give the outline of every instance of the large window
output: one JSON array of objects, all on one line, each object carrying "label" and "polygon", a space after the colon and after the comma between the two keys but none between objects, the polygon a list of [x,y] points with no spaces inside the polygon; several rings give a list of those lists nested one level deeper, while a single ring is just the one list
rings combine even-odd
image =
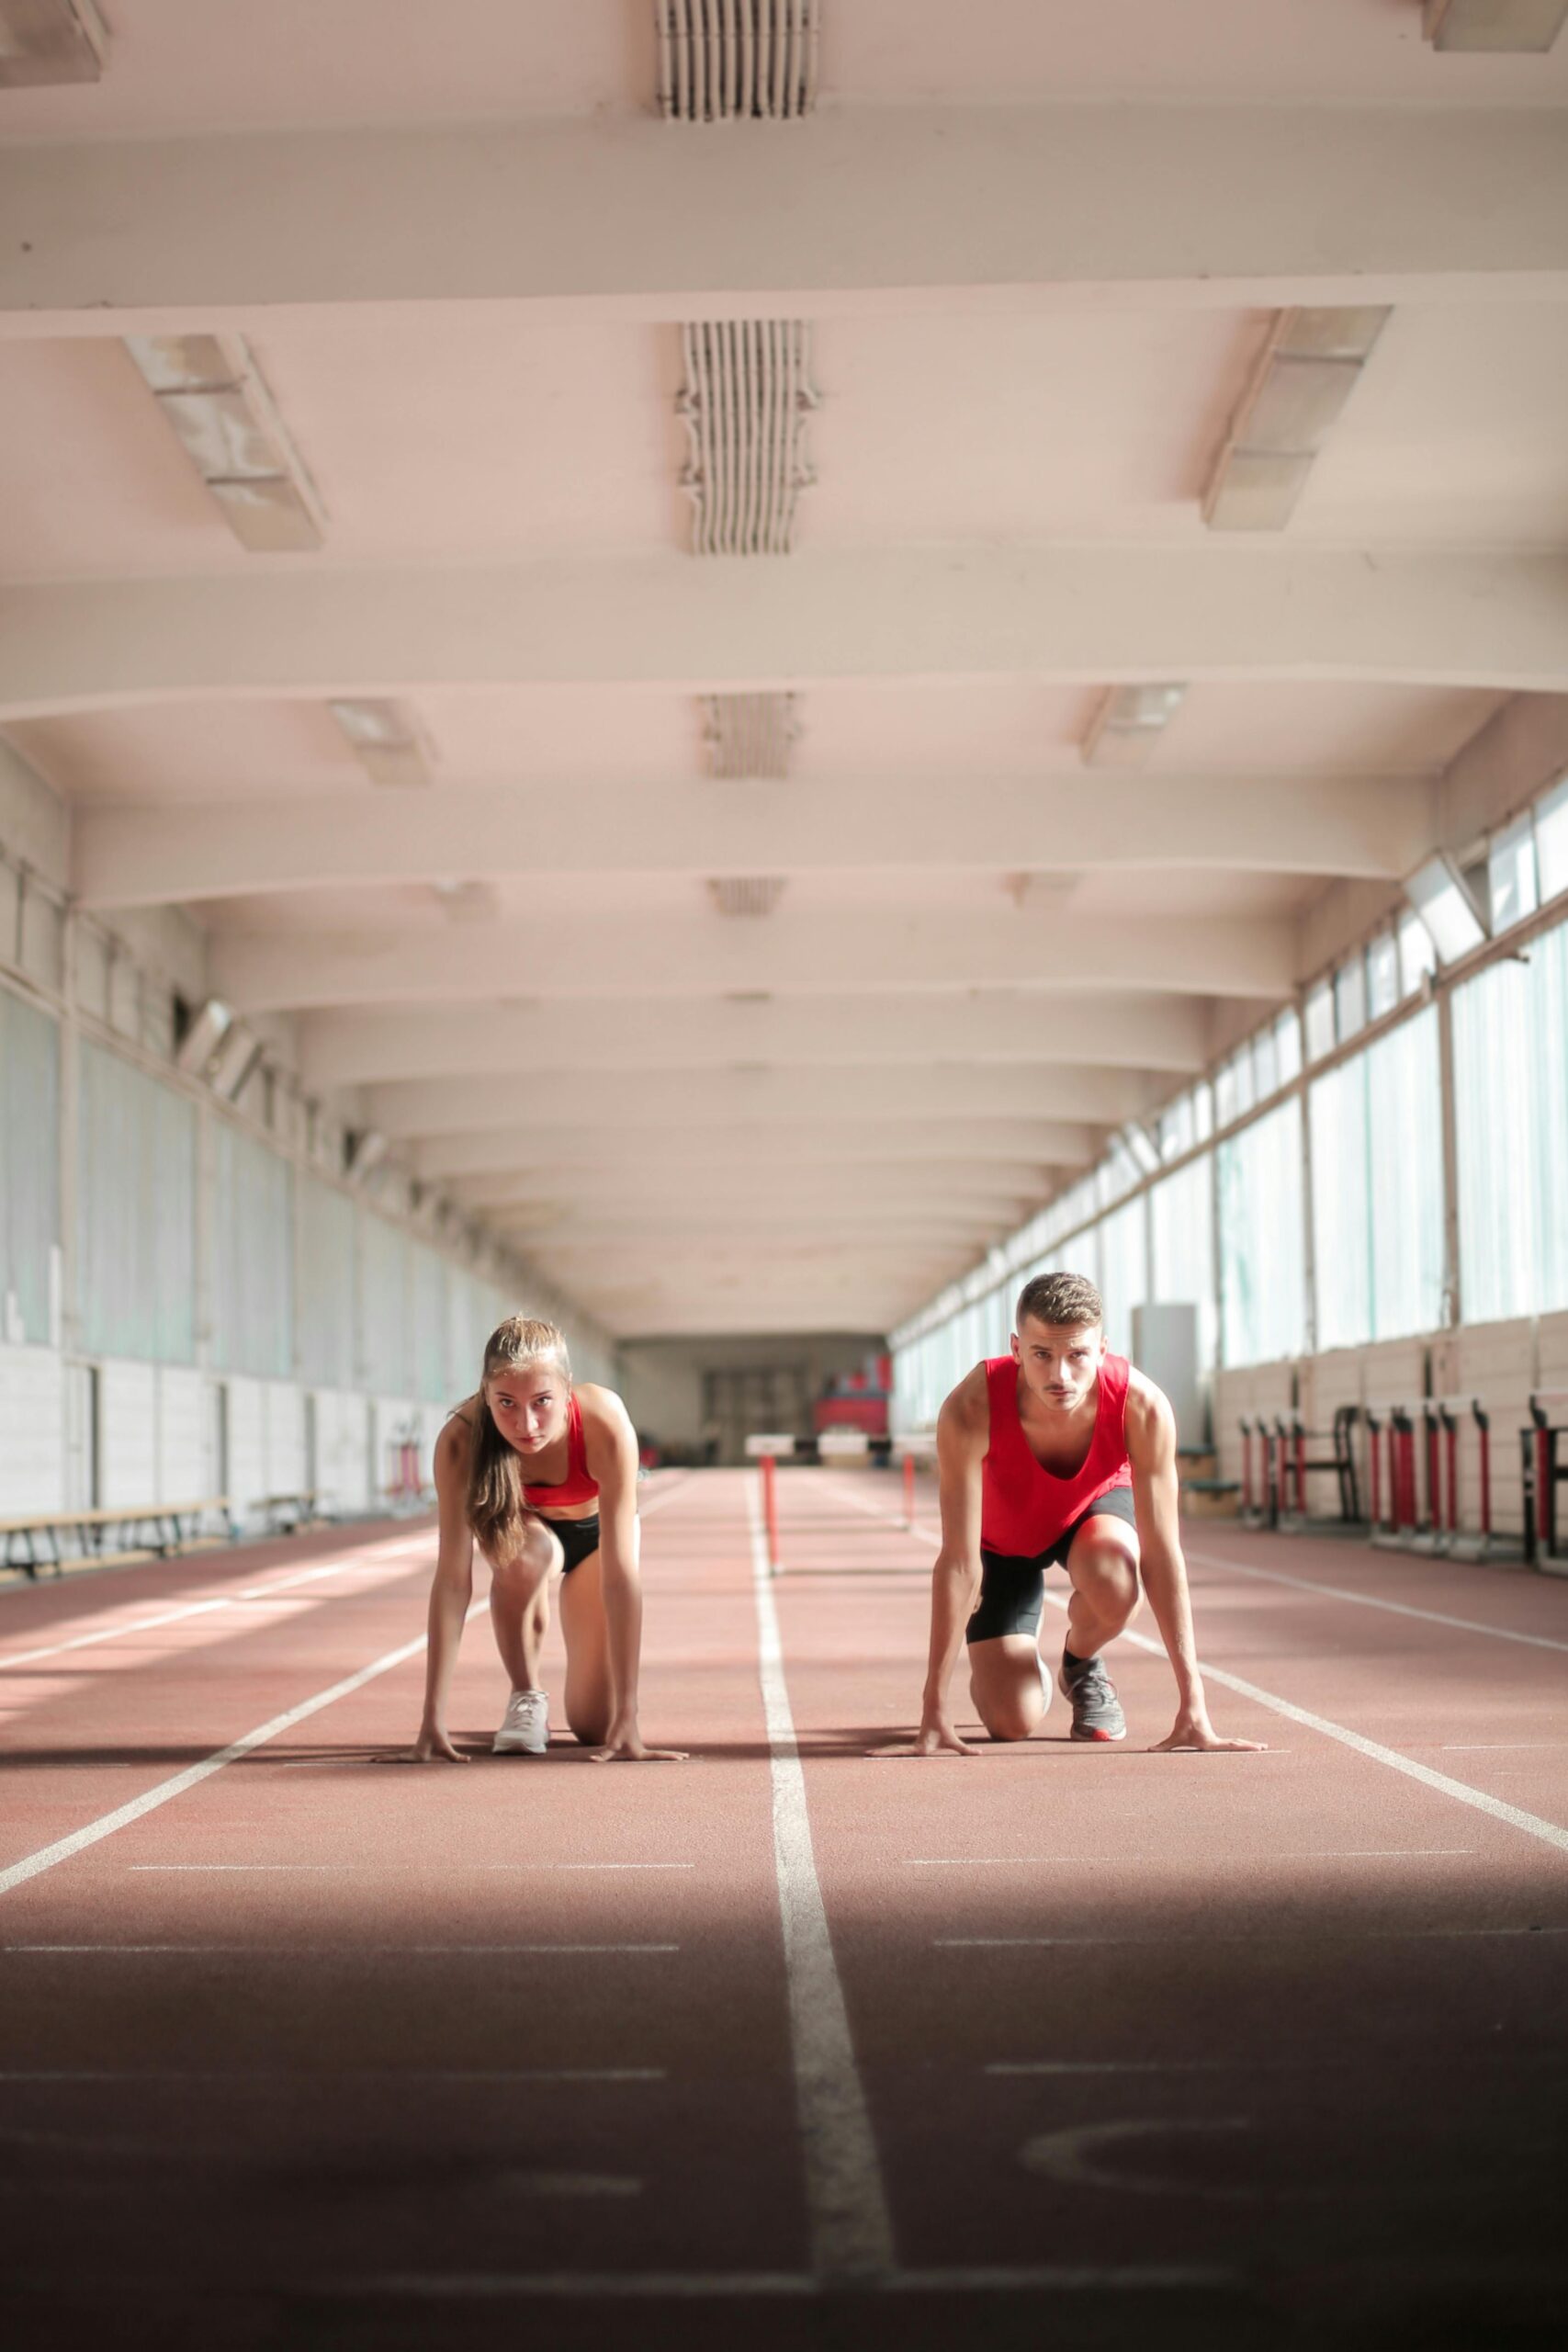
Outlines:
[{"label": "large window", "polygon": [[214,1130],[213,1276],[215,1362],[223,1368],[261,1377],[287,1379],[293,1375],[293,1258],[292,1170],[287,1162],[262,1144],[222,1119]]},{"label": "large window", "polygon": [[1520,1317],[1568,1307],[1568,924],[1534,939],[1526,962],[1507,961],[1492,966],[1454,992],[1455,1109],[1458,1140],[1461,1311],[1469,1322]]},{"label": "large window", "polygon": [[1314,1082],[1310,1093],[1317,1344],[1325,1349],[1379,1340],[1437,1328],[1441,1317],[1443,1238],[1442,1147],[1437,1015],[1430,1008],[1392,1031],[1369,1049]]},{"label": "large window", "polygon": [[193,1103],[114,1054],[84,1040],[80,1058],[75,1278],[81,1342],[89,1354],[185,1363],[194,1361],[196,1118]]},{"label": "large window", "polygon": [[0,989],[0,1344],[49,1344],[54,1338],[53,1292],[60,1241],[59,1153],[59,1032],[53,1019]]},{"label": "large window", "polygon": [[1197,1306],[1201,1365],[1207,1373],[1214,1364],[1217,1324],[1213,1261],[1213,1156],[1206,1155],[1155,1186],[1148,1196],[1153,1259],[1153,1298],[1157,1302],[1191,1303]]},{"label": "large window", "polygon": [[1298,1352],[1303,1342],[1304,1312],[1300,1103],[1292,1095],[1277,1109],[1220,1145],[1218,1154],[1224,1351],[1227,1366],[1271,1361]]},{"label": "large window", "polygon": [[1134,1308],[1144,1304],[1147,1296],[1146,1201],[1142,1196],[1107,1216],[1100,1226],[1100,1283],[1104,1306],[1106,1337],[1113,1351],[1125,1355],[1131,1353]]}]

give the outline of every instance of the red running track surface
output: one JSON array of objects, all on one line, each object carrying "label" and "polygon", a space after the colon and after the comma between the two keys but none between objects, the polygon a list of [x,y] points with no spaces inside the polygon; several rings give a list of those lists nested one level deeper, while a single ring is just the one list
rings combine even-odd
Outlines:
[{"label": "red running track surface", "polygon": [[1201,1642],[1219,1726],[1270,1743],[1254,1757],[1153,1756],[1173,1705],[1164,1658],[1124,1637],[1111,1659],[1134,1729],[1125,1747],[1072,1747],[1060,1700],[1037,1741],[927,1764],[869,1759],[865,1747],[910,1722],[924,1668],[931,1498],[907,1533],[893,1477],[792,1469],[779,1478],[785,1575],[761,1576],[749,1474],[659,1475],[646,1487],[644,1733],[694,1751],[685,1767],[598,1767],[564,1737],[541,1759],[487,1754],[505,1691],[482,1611],[470,1627],[451,1713],[467,1767],[396,1763],[417,1722],[431,1530],[401,1521],[22,1589],[0,1596],[0,2199],[12,2343],[444,2348],[485,2332],[602,2331],[684,2347],[899,2345],[1246,2346],[1555,2345],[1568,2276],[1559,2218],[1568,2064],[1568,1588],[1526,1575],[1202,1525],[1190,1530]]}]

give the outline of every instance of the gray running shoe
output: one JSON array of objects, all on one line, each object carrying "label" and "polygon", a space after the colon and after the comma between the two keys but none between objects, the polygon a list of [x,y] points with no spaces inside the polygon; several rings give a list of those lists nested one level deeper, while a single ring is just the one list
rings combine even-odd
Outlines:
[{"label": "gray running shoe", "polygon": [[1058,1675],[1058,1686],[1073,1705],[1071,1738],[1083,1741],[1112,1742],[1125,1738],[1127,1728],[1124,1713],[1101,1660],[1098,1657],[1077,1665],[1071,1672],[1065,1660]]}]

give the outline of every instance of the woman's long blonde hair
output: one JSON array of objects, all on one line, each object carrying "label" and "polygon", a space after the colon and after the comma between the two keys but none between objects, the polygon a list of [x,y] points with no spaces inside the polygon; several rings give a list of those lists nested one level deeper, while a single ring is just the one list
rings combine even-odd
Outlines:
[{"label": "woman's long blonde hair", "polygon": [[487,1341],[472,1425],[466,1510],[468,1524],[481,1551],[489,1559],[507,1561],[520,1549],[525,1510],[524,1480],[518,1454],[499,1430],[488,1403],[488,1380],[502,1372],[543,1361],[558,1365],[570,1389],[570,1371],[566,1340],[558,1327],[545,1320],[513,1315],[499,1324]]}]

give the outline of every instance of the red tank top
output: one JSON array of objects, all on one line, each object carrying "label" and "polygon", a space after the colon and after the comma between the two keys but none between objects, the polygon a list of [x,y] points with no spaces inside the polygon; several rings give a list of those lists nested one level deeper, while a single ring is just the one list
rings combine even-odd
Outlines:
[{"label": "red tank top", "polygon": [[986,1549],[1006,1556],[1033,1557],[1049,1547],[1105,1493],[1133,1484],[1124,1432],[1125,1406],[1131,1366],[1126,1360],[1108,1353],[1100,1366],[1097,1418],[1089,1451],[1081,1468],[1070,1477],[1046,1471],[1034,1455],[1023,1432],[1018,1408],[1019,1366],[1010,1355],[986,1361],[989,1414],[989,1442],[983,1464],[981,1543]]},{"label": "red tank top", "polygon": [[569,1459],[566,1476],[558,1485],[524,1485],[524,1498],[530,1509],[570,1508],[598,1499],[600,1488],[588,1471],[580,1403],[575,1390],[570,1397],[568,1423]]}]

